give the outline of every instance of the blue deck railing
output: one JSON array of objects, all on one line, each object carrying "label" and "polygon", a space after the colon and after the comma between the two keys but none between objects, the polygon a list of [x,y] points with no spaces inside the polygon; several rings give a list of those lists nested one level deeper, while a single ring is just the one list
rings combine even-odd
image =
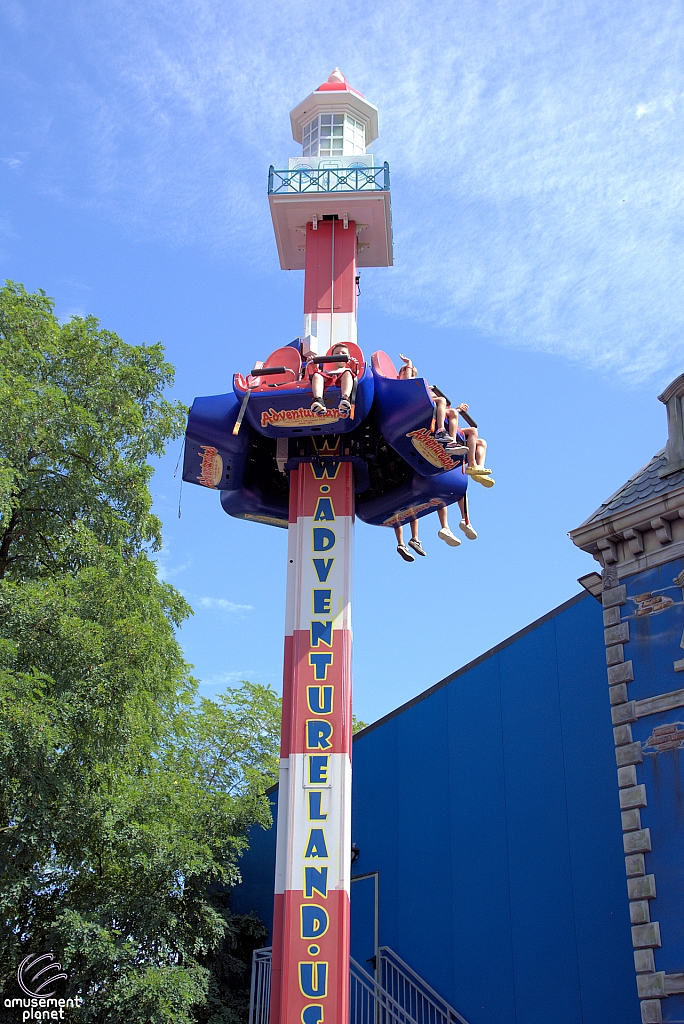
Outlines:
[{"label": "blue deck railing", "polygon": [[292,194],[352,192],[371,191],[390,191],[390,178],[389,165],[386,161],[383,165],[374,167],[356,166],[341,168],[297,168],[290,170],[276,170],[272,165],[269,169],[268,194]]}]

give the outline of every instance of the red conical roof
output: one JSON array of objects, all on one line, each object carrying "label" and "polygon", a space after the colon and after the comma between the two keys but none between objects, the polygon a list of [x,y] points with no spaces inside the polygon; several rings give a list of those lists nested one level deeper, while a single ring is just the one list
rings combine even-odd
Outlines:
[{"label": "red conical roof", "polygon": [[316,92],[337,91],[347,91],[364,98],[362,94],[357,90],[353,89],[347,82],[345,77],[339,69],[335,68],[328,77],[327,81],[323,83],[317,88]]}]

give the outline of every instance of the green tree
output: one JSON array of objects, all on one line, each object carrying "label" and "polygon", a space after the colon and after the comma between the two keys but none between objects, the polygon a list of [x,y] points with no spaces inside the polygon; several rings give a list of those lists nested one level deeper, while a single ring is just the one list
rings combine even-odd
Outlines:
[{"label": "green tree", "polygon": [[50,572],[71,571],[98,560],[103,545],[129,557],[161,544],[160,522],[151,512],[151,497],[148,485],[153,471],[146,459],[161,454],[168,439],[183,433],[185,410],[180,403],[173,404],[164,398],[164,390],[173,382],[173,369],[164,359],[161,345],[129,346],[110,331],[102,330],[94,317],[75,317],[62,326],[54,315],[54,302],[42,292],[27,293],[23,287],[9,282],[0,292],[0,579],[11,573],[15,578],[41,577]]},{"label": "green tree", "polygon": [[199,700],[175,631],[191,610],[176,590],[159,580],[149,552],[160,544],[159,523],[151,513],[148,459],[183,429],[184,410],[163,398],[173,376],[159,346],[129,347],[90,317],[59,325],[48,297],[11,284],[0,292],[0,805],[0,986],[10,992],[17,965],[28,952],[54,952],[69,975],[68,992],[86,1000],[73,1020],[112,1024],[228,1024],[245,1018],[245,967],[250,946],[263,942],[263,926],[254,918],[238,918],[230,913],[228,889],[238,878],[236,863],[251,823],[271,823],[265,789],[276,779],[279,699],[271,689],[244,682],[216,702]]}]

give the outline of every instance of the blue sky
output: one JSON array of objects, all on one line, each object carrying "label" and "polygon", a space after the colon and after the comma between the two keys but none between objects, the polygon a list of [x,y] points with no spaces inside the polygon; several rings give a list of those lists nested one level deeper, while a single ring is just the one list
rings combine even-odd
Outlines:
[{"label": "blue sky", "polygon": [[[596,567],[565,536],[664,443],[667,423],[656,394],[684,368],[683,206],[682,147],[684,13],[675,3],[445,2],[237,3],[6,0],[1,14],[4,136],[0,147],[0,273],[55,296],[60,317],[89,312],[131,343],[162,341],[177,370],[175,394],[189,404],[196,395],[228,391],[232,374],[301,332],[303,274],[279,269],[266,198],[267,165],[283,166],[298,149],[290,137],[288,112],[337,66],[380,110],[380,137],[372,148],[392,169],[395,267],[363,272],[358,336],[364,349],[406,353],[453,398],[468,401],[489,443],[496,488],[471,487],[471,512],[480,539],[452,551],[439,542],[431,518],[420,523],[428,558],[407,566],[396,555],[390,532],[358,524],[354,611],[356,711],[366,721],[383,714],[578,591],[576,578]],[[161,569],[196,609],[180,638],[207,695],[242,677],[279,685],[284,609],[285,533],[224,516],[216,495],[185,485],[178,519],[178,480],[172,476],[180,445],[174,445],[156,471],[153,492],[166,529]]]}]

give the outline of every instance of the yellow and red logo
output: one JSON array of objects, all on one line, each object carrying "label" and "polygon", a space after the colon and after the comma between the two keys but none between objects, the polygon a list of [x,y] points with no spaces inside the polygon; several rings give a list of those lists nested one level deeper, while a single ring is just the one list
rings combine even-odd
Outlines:
[{"label": "yellow and red logo", "polygon": [[427,502],[409,507],[399,511],[381,523],[384,526],[393,526],[400,525],[413,518],[420,513],[426,510],[440,507],[444,505],[444,501],[439,498],[432,498]]},{"label": "yellow and red logo", "polygon": [[276,411],[272,408],[261,413],[261,427],[271,426],[288,428],[309,426],[313,423],[325,424],[338,421],[339,417],[338,409],[328,409],[324,415],[318,415],[308,408],[301,407],[296,409],[289,409]]},{"label": "yellow and red logo", "polygon": [[205,445],[200,445],[200,461],[201,465],[200,474],[197,479],[201,485],[212,488],[216,488],[221,481],[223,472],[223,461],[217,449],[213,446]]},{"label": "yellow and red logo", "polygon": [[452,469],[457,465],[457,461],[452,458],[428,430],[423,427],[417,430],[409,432],[406,436],[410,438],[414,447],[423,457],[434,466],[445,469]]}]

